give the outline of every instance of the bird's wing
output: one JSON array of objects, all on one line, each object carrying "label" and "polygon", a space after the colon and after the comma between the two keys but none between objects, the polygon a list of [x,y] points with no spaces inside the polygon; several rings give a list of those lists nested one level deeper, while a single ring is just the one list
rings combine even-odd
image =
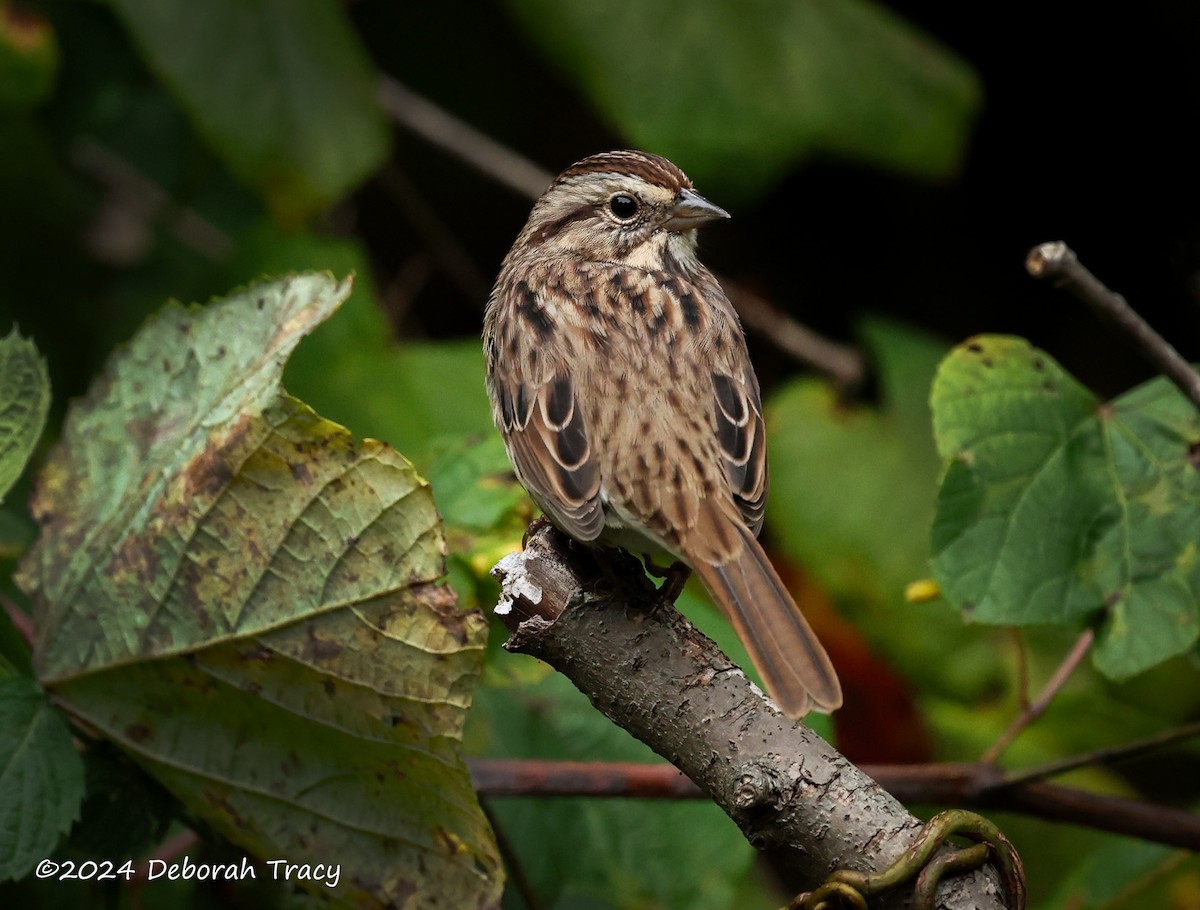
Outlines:
[{"label": "bird's wing", "polygon": [[519,478],[536,502],[559,527],[570,536],[583,541],[595,539],[604,527],[604,514],[600,499],[600,472],[589,438],[582,410],[578,407],[572,377],[562,365],[547,371],[533,369],[529,359],[519,356],[506,361],[503,370],[494,371],[492,378],[496,399],[497,421]]},{"label": "bird's wing", "polygon": [[727,476],[733,496],[748,527],[756,536],[762,526],[768,482],[765,433],[759,387],[747,357],[743,356],[740,361],[730,362],[727,373],[716,369],[712,376],[713,384],[716,433],[725,460]]}]

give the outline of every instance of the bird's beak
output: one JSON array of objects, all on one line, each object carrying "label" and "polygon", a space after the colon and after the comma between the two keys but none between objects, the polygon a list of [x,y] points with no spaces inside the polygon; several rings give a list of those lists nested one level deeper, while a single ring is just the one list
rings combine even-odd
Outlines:
[{"label": "bird's beak", "polygon": [[713,221],[731,217],[728,213],[691,189],[683,189],[678,193],[672,206],[670,218],[663,225],[668,231],[679,232],[688,230]]}]

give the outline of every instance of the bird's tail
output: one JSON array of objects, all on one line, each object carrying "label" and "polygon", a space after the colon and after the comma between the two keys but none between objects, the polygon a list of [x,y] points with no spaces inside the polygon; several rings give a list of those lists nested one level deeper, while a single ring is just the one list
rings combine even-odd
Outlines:
[{"label": "bird's tail", "polygon": [[813,708],[829,713],[842,705],[841,686],[829,657],[772,566],[759,543],[748,529],[739,527],[743,544],[739,555],[719,566],[696,559],[691,565],[727,616],[747,649],[771,696],[789,717],[802,717]]}]

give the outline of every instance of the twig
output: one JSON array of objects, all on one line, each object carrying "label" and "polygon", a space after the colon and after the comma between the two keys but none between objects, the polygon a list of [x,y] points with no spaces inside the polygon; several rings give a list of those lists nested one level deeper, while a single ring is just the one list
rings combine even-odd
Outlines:
[{"label": "twig", "polygon": [[[209,261],[222,261],[230,255],[234,246],[228,235],[193,209],[176,203],[168,192],[110,148],[89,137],[83,137],[75,143],[71,153],[72,161],[80,170],[105,185],[110,191],[112,203],[119,207],[126,218],[137,224],[161,221],[180,243]],[[119,257],[127,255],[127,251],[111,251]]]},{"label": "twig", "polygon": [[1116,796],[1089,793],[1073,788],[1037,782],[1030,782],[1001,793],[983,805],[1034,815],[1044,819],[1074,824],[1200,852],[1200,821],[1195,814]]},{"label": "twig", "polygon": [[1022,710],[1029,709],[1030,687],[1029,664],[1028,655],[1023,638],[1018,628],[1013,627],[1010,632],[1016,647],[1019,698]]},{"label": "twig", "polygon": [[852,395],[860,390],[866,376],[866,361],[857,349],[828,339],[788,316],[750,288],[727,277],[720,277],[721,283],[745,324],[753,328],[779,348],[800,362],[814,367],[831,378],[844,395]]},{"label": "twig", "polygon": [[673,765],[625,762],[579,761],[558,761],[472,758],[467,762],[476,792],[489,797],[512,797],[516,796],[561,797],[573,796],[660,799],[679,799],[702,798],[704,793]]},{"label": "twig", "polygon": [[394,120],[435,145],[451,153],[478,170],[530,199],[536,199],[551,182],[554,176],[390,77],[381,76],[378,85],[377,96],[381,106]]},{"label": "twig", "polygon": [[[552,180],[554,175],[391,78],[384,76],[379,81],[378,95],[381,105],[394,121],[463,161],[497,182],[532,200],[538,198]],[[862,384],[866,371],[865,361],[860,353],[853,348],[822,337],[778,309],[761,296],[740,283],[721,276],[720,281],[745,322],[786,353],[830,378],[845,392],[853,392]]]},{"label": "twig", "polygon": [[1063,241],[1043,243],[1031,250],[1026,261],[1027,271],[1035,277],[1052,281],[1055,286],[1064,288],[1091,307],[1098,315],[1121,331],[1153,366],[1170,380],[1200,411],[1200,374],[1130,306],[1123,296],[1108,289],[1080,263],[1076,255]]},{"label": "twig", "polygon": [[1075,644],[1043,688],[1036,699],[1021,711],[1009,726],[983,755],[980,760],[983,764],[994,764],[999,757],[1025,728],[1042,715],[1051,702],[1089,651],[1094,641],[1094,630],[1088,628],[1080,635]]},{"label": "twig", "polygon": [[434,274],[436,266],[430,253],[424,248],[414,251],[403,259],[391,278],[379,291],[379,301],[394,331],[398,331],[403,327],[408,334],[413,334],[411,314],[414,300],[428,284]]},{"label": "twig", "polygon": [[35,630],[32,619],[25,611],[6,595],[0,592],[0,603],[18,633],[29,647],[33,647],[35,635]]},{"label": "twig", "polygon": [[1038,780],[1044,780],[1079,768],[1116,763],[1193,737],[1200,736],[1200,722],[1193,722],[1133,742],[1107,747],[1045,763],[1007,775],[1006,782],[1010,786]]},{"label": "twig", "polygon": [[[752,845],[771,852],[806,882],[821,883],[833,868],[870,872],[888,868],[913,843],[922,826],[902,805],[809,729],[781,715],[719,649],[658,596],[636,560],[613,550],[598,555],[573,545],[550,526],[531,533],[525,551],[506,558],[497,569],[504,587],[497,611],[511,631],[507,647],[540,658],[567,676],[606,716],[674,764],[734,820]],[[944,882],[937,893],[942,910],[991,910],[1003,906],[997,872],[990,865]],[[876,910],[896,910],[911,896],[911,889],[886,894]]]},{"label": "twig", "polygon": [[493,832],[498,848],[507,868],[513,886],[521,896],[528,910],[542,910],[542,902],[526,870],[502,825],[481,792],[480,804],[483,812]]},{"label": "twig", "polygon": [[[995,765],[978,763],[935,763],[914,765],[863,765],[860,770],[903,803],[1011,811],[1037,818],[1088,827],[1191,850],[1200,850],[1200,815],[1173,808],[1056,785],[1042,783],[1023,772],[1007,775]],[[563,797],[673,799],[703,799],[707,795],[670,764],[640,764],[597,762],[567,762],[476,758],[467,761],[476,790],[485,797]],[[1078,757],[1078,765],[1112,760],[1112,756],[1124,757],[1183,738],[1183,728],[1171,734]],[[1056,772],[1045,766],[1035,770],[1043,777]],[[1071,770],[1064,761],[1060,770]]]},{"label": "twig", "polygon": [[1071,787],[1007,777],[999,767],[981,763],[864,767],[903,802],[986,808],[1015,812],[1051,821],[1072,824],[1140,838],[1152,842],[1200,851],[1200,815],[1182,810],[1127,798],[1094,793]]}]

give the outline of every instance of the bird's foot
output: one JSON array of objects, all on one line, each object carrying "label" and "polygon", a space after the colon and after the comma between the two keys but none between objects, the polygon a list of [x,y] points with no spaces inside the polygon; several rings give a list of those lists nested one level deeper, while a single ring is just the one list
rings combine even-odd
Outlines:
[{"label": "bird's foot", "polygon": [[665,567],[658,564],[649,553],[643,553],[643,560],[647,573],[654,577],[665,579],[658,589],[660,595],[669,603],[674,604],[681,593],[692,571],[682,560]]}]

